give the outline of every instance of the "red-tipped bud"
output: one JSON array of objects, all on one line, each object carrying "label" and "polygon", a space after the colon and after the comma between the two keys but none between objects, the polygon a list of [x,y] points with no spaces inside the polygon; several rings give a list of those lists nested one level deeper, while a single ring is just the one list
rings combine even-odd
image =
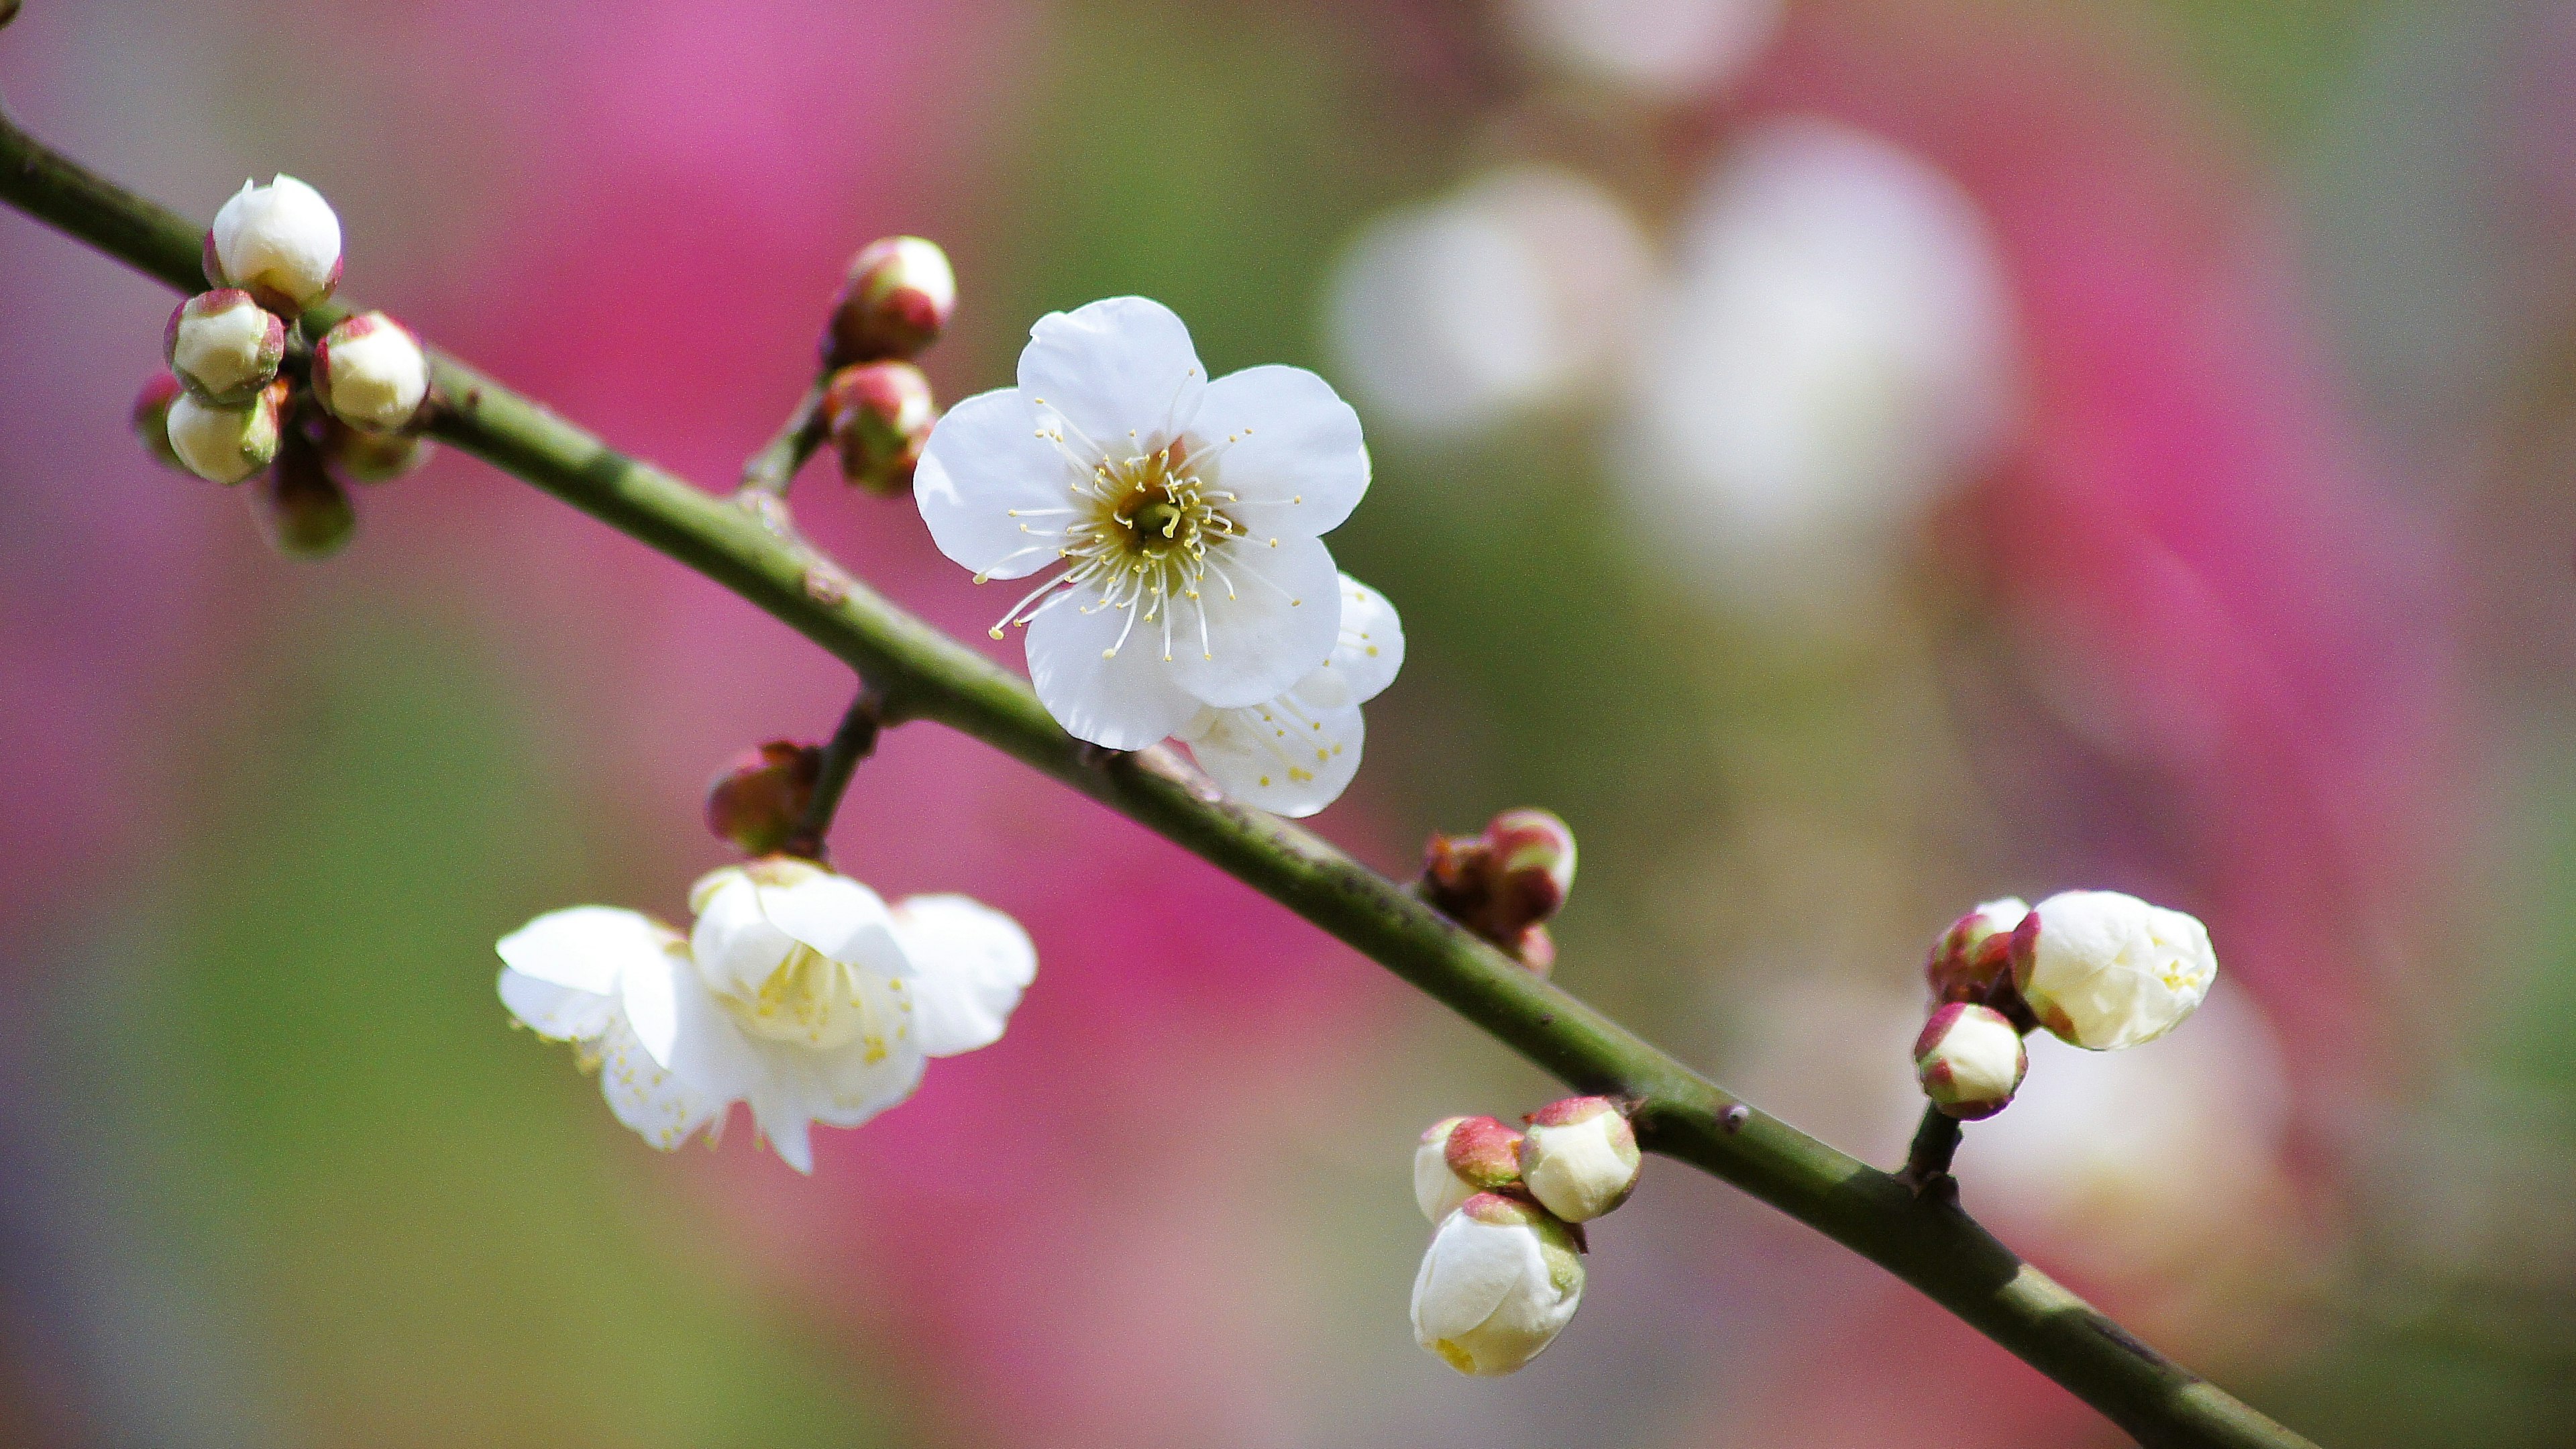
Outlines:
[{"label": "red-tipped bud", "polygon": [[2027,1070],[2028,1058],[2021,1034],[2001,1012],[1983,1006],[1953,1003],[1937,1007],[1914,1045],[1915,1066],[1924,1093],[1942,1113],[1959,1120],[1978,1120],[1997,1113],[2010,1103]]},{"label": "red-tipped bud", "polygon": [[785,847],[810,805],[819,772],[822,752],[815,746],[782,739],[770,741],[740,755],[711,781],[705,803],[705,820],[711,832],[754,857],[767,856]]},{"label": "red-tipped bud", "polygon": [[1521,1134],[1492,1117],[1451,1117],[1433,1125],[1420,1139],[1412,1165],[1417,1206],[1435,1224],[1475,1193],[1506,1187],[1518,1180]]},{"label": "red-tipped bud", "polygon": [[352,427],[328,415],[316,413],[308,422],[308,431],[337,479],[347,484],[372,485],[394,481],[416,470],[437,451],[427,439],[411,434],[369,432]]},{"label": "red-tipped bud", "polygon": [[174,470],[193,472],[171,445],[167,416],[172,404],[186,389],[170,372],[160,372],[147,379],[138,392],[131,412],[132,424],[138,438],[157,461]]},{"label": "red-tipped bud", "polygon": [[1560,912],[1570,893],[1576,866],[1576,845],[1569,826],[1552,812],[1532,806],[1498,813],[1485,830],[1500,888],[1512,897],[1512,907],[1536,923]]},{"label": "red-tipped bud", "polygon": [[180,382],[201,401],[213,406],[234,407],[246,405],[275,378],[287,348],[285,322],[259,305],[246,290],[220,288],[190,298],[175,308],[165,328],[165,359]]},{"label": "red-tipped bud", "polygon": [[920,237],[894,236],[871,242],[854,257],[822,342],[825,366],[915,357],[937,339],[954,312],[956,290],[953,272],[942,248]]},{"label": "red-tipped bud", "polygon": [[348,543],[356,528],[355,512],[346,493],[326,470],[320,450],[302,436],[290,436],[261,480],[254,496],[255,511],[264,535],[276,550],[287,557],[316,560],[334,555]]},{"label": "red-tipped bud", "polygon": [[211,407],[184,391],[169,402],[165,416],[166,438],[187,469],[210,481],[227,484],[239,483],[270,463],[279,453],[282,436],[281,418],[289,387],[281,378],[260,392],[251,403],[238,407]]},{"label": "red-tipped bud", "polygon": [[312,371],[313,394],[332,416],[357,429],[393,433],[412,426],[420,417],[429,393],[430,375],[426,354],[413,334],[382,312],[369,312],[341,321],[315,347]]},{"label": "red-tipped bud", "polygon": [[2008,897],[1982,903],[1948,927],[1933,945],[1926,962],[1926,980],[1936,1002],[1985,1003],[1997,984],[2011,975],[2010,950],[2012,932],[2028,914],[2028,905],[2018,898]]},{"label": "red-tipped bud", "polygon": [[1548,1210],[1569,1223],[1582,1223],[1607,1213],[1625,1202],[1635,1187],[1641,1168],[1641,1153],[1631,1124],[1615,1104],[1600,1096],[1562,1099],[1529,1116],[1519,1151],[1520,1176],[1530,1193]]},{"label": "red-tipped bud", "polygon": [[1570,828],[1550,811],[1526,807],[1498,814],[1480,835],[1430,837],[1421,891],[1432,904],[1480,936],[1514,953],[1535,970],[1545,972],[1555,959],[1554,943],[1542,924],[1564,907],[1573,879],[1577,849]]},{"label": "red-tipped bud", "polygon": [[937,417],[931,386],[920,369],[907,362],[885,361],[843,367],[831,377],[823,402],[823,420],[838,451],[844,480],[889,497],[909,490],[914,471]]}]

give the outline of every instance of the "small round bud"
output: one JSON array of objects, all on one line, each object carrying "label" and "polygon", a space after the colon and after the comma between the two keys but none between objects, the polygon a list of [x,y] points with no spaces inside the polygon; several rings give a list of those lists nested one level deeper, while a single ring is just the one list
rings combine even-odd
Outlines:
[{"label": "small round bud", "polygon": [[2070,1044],[2096,1051],[2136,1046],[2168,1032],[2197,1010],[2215,978],[2217,965],[2207,930],[2197,918],[2119,892],[2070,890],[2043,900],[2012,936],[2013,981],[2041,1025]]},{"label": "small round bud", "polygon": [[2020,1033],[2001,1012],[1981,1005],[1950,1003],[1936,1008],[1914,1045],[1915,1068],[1924,1093],[1942,1113],[1959,1120],[1979,1120],[1999,1112],[2010,1103],[2027,1070],[2028,1056]]},{"label": "small round bud", "polygon": [[913,473],[937,417],[931,386],[920,369],[907,362],[887,361],[846,366],[832,376],[823,403],[823,418],[838,452],[844,480],[881,495],[892,496],[910,490]]},{"label": "small round bud", "polygon": [[1490,1193],[1478,1193],[1442,1222],[1425,1255],[1412,1293],[1411,1318],[1417,1342],[1463,1373],[1491,1377],[1516,1371],[1541,1353],[1573,1317],[1581,1298],[1585,1276],[1574,1231],[1539,1207]]},{"label": "small round bud", "polygon": [[382,433],[397,432],[412,425],[420,415],[429,390],[429,362],[415,336],[381,312],[369,312],[341,321],[315,347],[312,375],[314,395],[333,416],[355,428]]},{"label": "small round bud", "polygon": [[953,272],[943,250],[933,242],[913,236],[894,236],[871,242],[854,257],[822,342],[826,366],[917,356],[938,338],[954,312],[956,290]]},{"label": "small round bud", "polygon": [[1502,889],[1511,895],[1514,907],[1534,923],[1560,912],[1570,894],[1576,863],[1576,844],[1569,826],[1554,813],[1541,808],[1525,807],[1501,812],[1490,821],[1485,832]]},{"label": "small round bud", "polygon": [[1470,836],[1433,835],[1427,843],[1422,892],[1430,903],[1481,937],[1512,952],[1534,970],[1544,973],[1555,959],[1554,943],[1541,924],[1564,907],[1573,880],[1576,852],[1570,828],[1550,811],[1525,807],[1498,814],[1481,834]]},{"label": "small round bud", "polygon": [[1952,924],[1935,942],[1926,963],[1926,977],[1936,1002],[1976,1002],[1983,1001],[1992,987],[2010,973],[2010,934],[2028,914],[2028,905],[2018,898],[2008,897],[1982,903]]},{"label": "small round bud", "polygon": [[165,328],[165,358],[175,376],[202,401],[215,406],[243,406],[275,378],[287,347],[284,321],[260,306],[249,293],[234,287],[202,293],[178,305]]},{"label": "small round bud", "polygon": [[172,402],[184,393],[184,387],[174,375],[165,371],[149,377],[139,390],[132,408],[132,424],[139,440],[154,457],[165,466],[180,471],[192,471],[180,457],[171,443],[167,419]]},{"label": "small round bud", "polygon": [[709,831],[752,856],[766,856],[781,850],[794,834],[810,804],[820,771],[821,751],[815,746],[782,739],[770,741],[741,754],[710,782],[704,808]]},{"label": "small round bud", "polygon": [[1414,1160],[1414,1185],[1417,1204],[1427,1219],[1436,1223],[1474,1193],[1507,1187],[1518,1180],[1520,1134],[1491,1116],[1448,1118],[1428,1129],[1419,1141]]},{"label": "small round bud", "polygon": [[249,403],[238,407],[214,407],[183,391],[168,404],[165,429],[172,449],[188,469],[204,479],[225,484],[237,484],[267,465],[280,452],[281,414],[286,389],[282,380],[272,384]]},{"label": "small round bud", "polygon": [[290,438],[254,492],[254,509],[264,535],[279,553],[294,558],[317,560],[339,553],[355,533],[356,517],[347,493],[328,475],[320,451],[304,438]]},{"label": "small round bud", "polygon": [[1557,1101],[1530,1116],[1518,1156],[1523,1183],[1538,1202],[1562,1220],[1572,1223],[1587,1222],[1622,1205],[1633,1191],[1641,1171],[1642,1158],[1632,1125],[1613,1103],[1602,1097],[1576,1097]]},{"label": "small round bud", "polygon": [[210,286],[246,289],[262,307],[292,318],[329,297],[340,277],[342,237],[338,217],[316,189],[297,179],[280,173],[265,187],[248,182],[219,211],[203,242],[204,269]]},{"label": "small round bud", "polygon": [[315,414],[309,424],[311,432],[334,476],[346,484],[374,485],[394,481],[418,469],[437,451],[434,444],[414,434],[371,432],[352,427],[326,414]]}]

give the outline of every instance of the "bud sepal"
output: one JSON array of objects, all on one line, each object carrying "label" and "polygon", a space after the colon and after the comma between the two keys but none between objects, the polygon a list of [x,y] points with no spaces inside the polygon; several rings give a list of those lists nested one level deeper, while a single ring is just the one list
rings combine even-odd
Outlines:
[{"label": "bud sepal", "polygon": [[185,393],[185,386],[172,374],[164,370],[147,378],[138,391],[130,415],[133,428],[139,440],[162,466],[183,472],[194,472],[178,453],[171,442],[168,421],[171,404]]},{"label": "bud sepal", "polygon": [[1414,1164],[1415,1201],[1427,1219],[1436,1223],[1475,1193],[1512,1189],[1519,1183],[1522,1134],[1491,1116],[1464,1116],[1445,1119],[1426,1131],[1417,1146]]},{"label": "bud sepal", "polygon": [[741,754],[710,782],[703,811],[709,831],[756,858],[781,851],[793,837],[810,805],[820,774],[822,751],[814,745],[783,739],[768,741]]}]

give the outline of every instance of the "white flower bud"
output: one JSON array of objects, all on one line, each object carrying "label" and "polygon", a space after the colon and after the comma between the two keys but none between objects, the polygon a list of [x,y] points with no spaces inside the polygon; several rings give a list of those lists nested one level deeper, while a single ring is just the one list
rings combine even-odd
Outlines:
[{"label": "white flower bud", "polygon": [[214,406],[244,406],[275,377],[285,354],[286,332],[283,321],[262,307],[245,290],[226,288],[197,295],[178,305],[165,328],[165,356],[175,376],[201,400]]},{"label": "white flower bud", "polygon": [[1926,1095],[1944,1114],[1959,1120],[1980,1120],[2002,1110],[2012,1099],[2027,1070],[2028,1058],[2020,1033],[2001,1012],[1979,1005],[1952,1003],[1938,1007],[1919,1034],[1913,1051],[1918,1079]]},{"label": "white flower bud", "polygon": [[206,479],[223,484],[237,484],[265,466],[276,456],[280,443],[280,407],[282,384],[273,384],[244,407],[211,407],[184,390],[169,403],[165,427],[172,449],[189,470]]},{"label": "white flower bud", "polygon": [[427,357],[413,334],[381,312],[368,312],[339,322],[315,348],[312,378],[315,395],[332,415],[355,428],[378,432],[397,432],[411,425],[420,414],[430,386]]},{"label": "white flower bud", "polygon": [[1473,1194],[1504,1187],[1518,1180],[1521,1135],[1491,1116],[1446,1118],[1423,1133],[1414,1158],[1414,1185],[1417,1204],[1426,1218],[1436,1224]]},{"label": "white flower bud", "polygon": [[249,182],[220,209],[204,241],[204,268],[210,285],[246,289],[262,306],[292,318],[329,297],[340,277],[342,238],[337,216],[317,190],[297,179],[280,173],[265,188]]},{"label": "white flower bud", "polygon": [[1576,1097],[1555,1102],[1530,1117],[1520,1150],[1521,1177],[1531,1194],[1554,1215],[1568,1222],[1584,1222],[1600,1216],[1623,1204],[1638,1181],[1642,1159],[1633,1128],[1616,1106],[1602,1097]]},{"label": "white flower bud", "polygon": [[1579,1304],[1585,1277],[1573,1231],[1541,1208],[1490,1193],[1478,1193],[1444,1220],[1426,1251],[1414,1288],[1410,1313],[1417,1342],[1463,1373],[1491,1377],[1516,1371],[1544,1350],[1572,1317]]},{"label": "white flower bud", "polygon": [[2195,918],[2115,891],[2069,891],[2047,898],[2036,907],[2037,927],[2016,932],[2012,962],[2016,986],[2040,1023],[2062,1040],[2094,1051],[2124,1048],[2150,1041],[2177,1026],[2201,1004],[2218,967],[2205,925]]}]

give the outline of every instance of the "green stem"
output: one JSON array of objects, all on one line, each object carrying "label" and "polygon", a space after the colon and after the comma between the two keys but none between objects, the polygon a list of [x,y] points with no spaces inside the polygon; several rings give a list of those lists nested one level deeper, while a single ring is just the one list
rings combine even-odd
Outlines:
[{"label": "green stem", "polygon": [[781,850],[819,862],[828,862],[827,835],[839,804],[860,763],[872,752],[884,720],[879,695],[863,681],[835,732],[821,752],[816,779],[806,809]]},{"label": "green stem", "polygon": [[828,374],[812,383],[778,433],[746,462],[739,484],[742,493],[784,498],[794,478],[828,439],[822,409],[828,381]]},{"label": "green stem", "polygon": [[[1632,1099],[1643,1145],[1735,1185],[1888,1269],[2151,1445],[2298,1447],[2308,1442],[2162,1356],[2016,1256],[1960,1211],[1743,1103],[1607,1016],[1531,972],[1315,835],[1225,797],[1165,747],[1118,755],[1077,742],[1055,724],[1025,682],[893,605],[825,560],[766,512],[738,507],[615,450],[547,409],[443,354],[434,360],[444,406],[430,428],[438,438],[544,490],[741,594],[858,670],[879,692],[884,721],[929,718],[958,729],[1142,822],[1291,908],[1578,1090]],[[109,183],[39,144],[0,115],[0,198],[184,291],[198,289],[198,225]]]}]

